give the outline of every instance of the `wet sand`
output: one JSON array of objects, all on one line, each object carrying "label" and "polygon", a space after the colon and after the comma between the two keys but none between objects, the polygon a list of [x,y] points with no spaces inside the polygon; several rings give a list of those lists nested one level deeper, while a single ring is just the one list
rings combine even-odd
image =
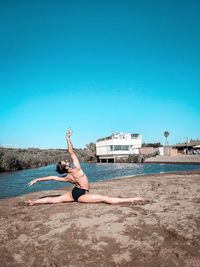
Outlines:
[{"label": "wet sand", "polygon": [[190,171],[167,174],[140,176],[95,183],[91,183],[91,192],[106,194],[118,197],[142,196],[149,199],[159,201],[144,205],[122,204],[118,205],[69,203],[40,205],[31,207],[22,205],[24,200],[38,198],[44,196],[62,194],[64,190],[45,191],[33,193],[19,197],[0,200],[0,219],[1,223],[0,232],[0,244],[1,266],[6,267],[34,267],[92,266],[100,266],[161,267],[185,266],[190,267],[200,267],[200,171]]}]

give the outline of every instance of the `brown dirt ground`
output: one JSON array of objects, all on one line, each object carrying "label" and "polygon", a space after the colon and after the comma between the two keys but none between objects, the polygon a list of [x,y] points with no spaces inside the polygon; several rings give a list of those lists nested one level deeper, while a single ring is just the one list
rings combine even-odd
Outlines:
[{"label": "brown dirt ground", "polygon": [[193,171],[167,174],[142,176],[119,179],[91,184],[91,191],[114,196],[126,197],[139,196],[158,201],[144,206],[138,206],[131,204],[110,205],[106,204],[83,204],[77,203],[49,204],[30,207],[23,205],[23,201],[49,195],[62,193],[62,190],[46,191],[38,192],[14,198],[0,200],[0,252],[1,260],[0,267],[44,267],[85,266],[90,267],[100,266],[161,267],[200,267],[200,171]]}]

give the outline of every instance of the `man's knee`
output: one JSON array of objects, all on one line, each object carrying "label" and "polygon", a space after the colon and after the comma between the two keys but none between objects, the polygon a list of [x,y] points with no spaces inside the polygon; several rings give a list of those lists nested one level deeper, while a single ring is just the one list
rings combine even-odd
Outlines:
[{"label": "man's knee", "polygon": [[55,203],[59,203],[60,201],[58,197],[47,197],[45,200],[46,203],[55,204]]},{"label": "man's knee", "polygon": [[56,198],[52,200],[52,203],[56,204],[57,203],[61,203],[66,202],[62,199],[56,199]]},{"label": "man's knee", "polygon": [[108,196],[104,196],[102,197],[103,201],[104,202],[110,204],[112,203],[112,198]]}]

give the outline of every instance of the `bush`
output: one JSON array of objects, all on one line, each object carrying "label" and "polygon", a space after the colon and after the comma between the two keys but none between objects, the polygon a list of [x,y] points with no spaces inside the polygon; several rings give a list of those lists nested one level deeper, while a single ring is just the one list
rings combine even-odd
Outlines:
[{"label": "bush", "polygon": [[144,161],[144,157],[142,155],[136,154],[132,154],[134,155],[129,155],[128,160],[129,163],[143,163]]},{"label": "bush", "polygon": [[[35,149],[37,148],[22,149],[0,148],[0,172],[7,171],[13,171],[31,168],[35,168],[43,166],[46,166],[50,164],[56,163],[61,160],[66,159],[71,160],[71,159],[66,149]],[[90,153],[88,149],[75,149],[77,156],[81,162],[92,159]]]},{"label": "bush", "polygon": [[144,157],[138,154],[132,154],[132,155],[121,157],[117,157],[115,160],[116,163],[143,163],[144,161]]},{"label": "bush", "polygon": [[146,155],[145,158],[155,157],[160,154],[159,151],[156,151],[156,152]]}]

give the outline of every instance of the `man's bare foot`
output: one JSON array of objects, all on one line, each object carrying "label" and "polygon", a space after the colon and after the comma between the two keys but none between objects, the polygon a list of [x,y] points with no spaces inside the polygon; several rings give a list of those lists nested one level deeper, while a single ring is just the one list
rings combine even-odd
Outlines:
[{"label": "man's bare foot", "polygon": [[24,201],[21,201],[17,203],[13,206],[18,207],[24,207],[26,205]]},{"label": "man's bare foot", "polygon": [[34,201],[28,200],[23,202],[25,203],[25,204],[29,206],[33,206],[34,205]]},{"label": "man's bare foot", "polygon": [[132,202],[130,203],[137,205],[144,205],[150,203],[151,203],[151,201],[147,199],[145,199],[141,197],[134,197],[136,198],[132,198]]}]

